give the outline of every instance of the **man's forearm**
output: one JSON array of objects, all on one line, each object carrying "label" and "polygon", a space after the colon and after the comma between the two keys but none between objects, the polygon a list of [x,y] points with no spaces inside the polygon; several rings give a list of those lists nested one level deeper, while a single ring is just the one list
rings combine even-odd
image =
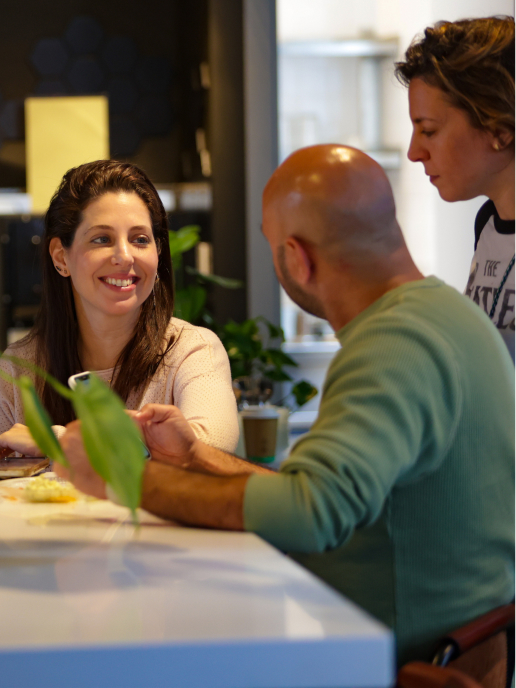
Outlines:
[{"label": "man's forearm", "polygon": [[199,441],[195,447],[194,456],[189,468],[199,472],[215,475],[222,476],[246,475],[256,473],[270,473],[274,471],[258,464],[251,463],[243,459],[215,448],[207,445]]},{"label": "man's forearm", "polygon": [[148,461],[144,471],[141,507],[161,517],[189,525],[235,530],[243,530],[243,507],[245,487],[249,475],[237,475],[230,477],[207,475],[187,471],[156,461]]}]

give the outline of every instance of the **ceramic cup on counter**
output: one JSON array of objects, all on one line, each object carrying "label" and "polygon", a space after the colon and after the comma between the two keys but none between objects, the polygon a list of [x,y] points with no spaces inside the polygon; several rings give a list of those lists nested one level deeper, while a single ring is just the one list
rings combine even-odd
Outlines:
[{"label": "ceramic cup on counter", "polygon": [[279,414],[277,410],[273,406],[263,405],[257,405],[255,406],[249,406],[241,410],[240,413],[243,423],[244,437],[246,453],[247,458],[253,461],[265,463],[269,463],[275,460],[277,434]]}]

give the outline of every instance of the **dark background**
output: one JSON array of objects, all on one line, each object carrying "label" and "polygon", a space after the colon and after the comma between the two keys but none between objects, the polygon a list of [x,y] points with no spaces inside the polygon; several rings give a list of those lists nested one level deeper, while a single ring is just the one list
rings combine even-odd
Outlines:
[{"label": "dark background", "polygon": [[[243,46],[242,0],[109,0],[54,0],[50,3],[33,0],[23,0],[17,3],[3,3],[0,27],[0,187],[25,188],[25,157],[23,102],[26,96],[107,94],[110,101],[111,157],[139,164],[156,184],[210,181],[213,194],[213,208],[209,213],[171,214],[171,227],[176,229],[193,221],[202,226],[202,240],[213,243],[214,273],[245,281],[245,202]],[[13,325],[13,310],[38,301],[37,246],[31,239],[41,233],[41,222],[36,219],[21,231],[21,218],[1,219],[0,248],[3,254],[2,303],[6,310],[0,330]],[[221,323],[230,318],[241,320],[246,317],[246,290],[228,291],[215,287],[210,298],[215,318]],[[196,130],[204,129],[212,164],[212,175],[208,178],[202,174],[196,141]],[[201,83],[201,66],[209,64],[210,88]],[[129,59],[121,62],[115,46],[124,45]]]}]

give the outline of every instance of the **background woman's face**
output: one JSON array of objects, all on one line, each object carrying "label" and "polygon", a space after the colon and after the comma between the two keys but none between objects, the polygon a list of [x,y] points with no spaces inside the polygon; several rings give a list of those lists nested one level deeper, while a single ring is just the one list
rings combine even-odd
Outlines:
[{"label": "background woman's face", "polygon": [[151,218],[147,207],[137,194],[130,192],[107,193],[90,203],[83,212],[83,219],[77,228],[72,246],[64,251],[66,266],[70,273],[76,306],[88,316],[95,311],[107,315],[118,315],[137,314],[141,305],[152,292],[158,268],[158,253],[152,230]]},{"label": "background woman's face", "polygon": [[480,195],[489,195],[490,185],[501,163],[501,156],[496,154],[493,148],[493,135],[472,126],[467,112],[452,105],[446,95],[440,88],[429,85],[419,78],[415,78],[409,84],[409,107],[413,128],[413,134],[407,156],[412,162],[423,162],[425,171],[443,199],[451,202],[471,199]]}]

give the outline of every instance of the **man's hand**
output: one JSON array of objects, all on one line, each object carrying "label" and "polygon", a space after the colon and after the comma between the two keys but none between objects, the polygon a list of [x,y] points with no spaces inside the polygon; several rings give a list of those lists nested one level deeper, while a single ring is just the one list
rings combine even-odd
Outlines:
[{"label": "man's hand", "polygon": [[132,417],[139,425],[144,436],[144,440],[151,453],[153,459],[184,468],[192,467],[195,461],[195,456],[199,441],[191,427],[177,407],[171,405],[147,404],[139,412],[129,412]]},{"label": "man's hand", "polygon": [[106,486],[103,480],[93,469],[86,454],[82,438],[80,421],[73,421],[66,426],[66,431],[60,439],[61,445],[70,465],[70,470],[54,462],[53,469],[58,476],[70,481],[83,493],[102,499],[106,499]]},{"label": "man's hand", "polygon": [[16,422],[8,431],[0,434],[0,448],[8,449],[12,452],[14,451],[27,456],[43,456],[42,452],[36,444],[27,426]]},{"label": "man's hand", "polygon": [[143,433],[145,442],[151,453],[153,459],[171,465],[191,471],[225,476],[255,473],[271,473],[270,469],[250,463],[233,455],[205,444],[197,438],[193,430],[178,408],[171,405],[147,404],[138,412],[128,411],[132,418],[138,422]]}]

